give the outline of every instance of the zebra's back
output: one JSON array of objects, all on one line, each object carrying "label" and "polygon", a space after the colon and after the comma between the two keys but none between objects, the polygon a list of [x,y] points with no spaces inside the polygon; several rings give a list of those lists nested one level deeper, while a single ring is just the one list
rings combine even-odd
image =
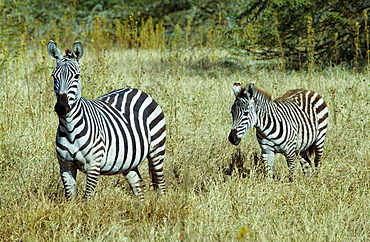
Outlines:
[{"label": "zebra's back", "polygon": [[154,148],[158,146],[153,144],[161,136],[165,136],[166,130],[165,118],[162,110],[156,101],[150,97],[147,93],[143,92],[140,90],[132,88],[128,88],[124,89],[120,89],[113,91],[96,99],[106,103],[118,110],[123,116],[126,120],[132,124],[138,125],[138,123],[134,121],[137,120],[146,125],[139,126],[142,128],[148,128],[149,134],[149,143],[152,143],[153,147]]},{"label": "zebra's back", "polygon": [[[102,163],[101,174],[109,174],[124,173],[134,167],[136,167],[152,152],[158,148],[164,151],[160,154],[163,160],[165,145],[166,127],[164,115],[158,104],[147,94],[137,89],[126,88],[113,91],[98,98],[92,101],[99,103],[103,102],[106,106],[99,106],[102,113],[106,113],[108,109],[116,111],[118,115],[103,115],[106,128],[105,131],[106,156],[104,165]],[[115,127],[123,129],[121,132],[115,132]],[[115,136],[118,140],[112,139]]]},{"label": "zebra's back", "polygon": [[299,151],[307,149],[314,143],[325,136],[327,125],[328,111],[326,103],[320,95],[313,91],[302,89],[295,89],[287,92],[282,96],[274,100],[277,105],[285,117],[286,120],[297,129],[297,138],[296,136],[297,143],[296,150]]}]

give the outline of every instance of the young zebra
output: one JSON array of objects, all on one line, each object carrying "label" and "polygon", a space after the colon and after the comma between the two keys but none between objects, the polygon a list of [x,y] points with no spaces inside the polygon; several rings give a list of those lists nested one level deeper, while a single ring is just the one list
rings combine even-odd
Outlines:
[{"label": "young zebra", "polygon": [[79,61],[83,55],[83,45],[79,42],[75,42],[71,51],[66,49],[66,55],[62,56],[55,43],[51,40],[47,46],[48,53],[56,62],[56,67],[52,73],[54,80],[54,89],[57,100],[55,110],[59,117],[59,124],[56,136],[56,151],[60,166],[60,173],[64,185],[66,198],[69,199],[76,194],[76,174],[78,169],[87,174],[85,198],[90,197],[96,187],[99,175],[112,175],[122,173],[129,183],[135,195],[144,200],[142,180],[137,167],[147,157],[154,188],[160,188],[163,194],[166,188],[163,172],[163,160],[165,153],[166,127],[164,115],[160,107],[148,94],[136,89],[122,89],[111,92],[93,100],[89,100],[81,97],[81,90]]},{"label": "young zebra", "polygon": [[269,177],[273,177],[274,167],[274,157],[275,153],[282,153],[286,158],[287,164],[290,170],[290,181],[294,181],[295,177],[294,172],[295,167],[294,164],[295,157],[299,154],[303,172],[308,176],[312,174],[311,162],[308,156],[315,152],[314,165],[319,172],[327,126],[328,110],[327,105],[320,95],[312,91],[302,89],[290,90],[281,97],[272,101],[270,95],[265,92],[258,89],[251,83],[243,89],[239,83],[234,83],[233,89],[236,99],[233,104],[231,111],[233,119],[232,129],[229,135],[229,140],[233,145],[238,145],[245,132],[251,128],[256,126],[256,133],[259,144],[262,150],[262,159],[268,173]]}]

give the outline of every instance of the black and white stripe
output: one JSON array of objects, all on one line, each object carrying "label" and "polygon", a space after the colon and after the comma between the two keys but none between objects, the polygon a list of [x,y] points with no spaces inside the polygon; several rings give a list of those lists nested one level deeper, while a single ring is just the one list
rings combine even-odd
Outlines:
[{"label": "black and white stripe", "polygon": [[163,172],[163,161],[165,153],[166,127],[164,115],[158,104],[147,94],[137,89],[131,88],[116,90],[93,100],[89,100],[81,97],[81,91],[78,62],[84,53],[80,42],[76,42],[73,46],[72,51],[66,51],[66,55],[62,56],[55,43],[50,41],[48,45],[48,52],[51,58],[55,59],[57,64],[52,74],[54,78],[54,88],[57,98],[55,109],[59,117],[59,125],[56,138],[56,151],[60,166],[61,177],[65,188],[65,194],[68,200],[76,194],[76,174],[78,169],[87,174],[85,197],[90,196],[96,187],[99,175],[105,175],[124,174],[133,191],[140,199],[144,198],[140,174],[137,167],[147,157],[152,178],[153,186],[160,189],[163,194],[166,188]]},{"label": "black and white stripe", "polygon": [[298,89],[289,91],[281,97],[272,101],[270,95],[265,92],[255,88],[254,84],[249,84],[246,88],[242,88],[239,83],[235,83],[233,89],[236,99],[232,107],[231,111],[233,119],[232,129],[229,135],[229,140],[233,145],[238,145],[245,132],[251,128],[256,126],[256,133],[258,141],[262,150],[262,159],[271,178],[274,170],[274,157],[275,153],[282,153],[286,158],[287,163],[290,170],[290,180],[294,181],[294,163],[295,157],[299,154],[303,172],[307,175],[312,174],[311,162],[308,156],[315,152],[315,158],[314,163],[317,170],[319,170],[323,151],[324,143],[327,127],[328,109],[326,104],[320,95],[312,91],[302,89]]}]

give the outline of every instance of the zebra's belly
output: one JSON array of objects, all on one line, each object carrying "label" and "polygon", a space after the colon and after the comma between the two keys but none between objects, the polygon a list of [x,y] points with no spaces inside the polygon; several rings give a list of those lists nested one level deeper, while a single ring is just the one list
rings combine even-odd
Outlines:
[{"label": "zebra's belly", "polygon": [[[89,136],[85,136],[78,139],[69,137],[59,137],[56,148],[59,156],[64,163],[68,166],[72,165],[76,168],[85,173],[92,169],[100,171],[100,174],[107,175],[111,175],[119,173],[124,173],[135,168],[147,157],[149,150],[149,141],[146,135],[144,137],[137,135],[132,131],[124,130],[126,135],[117,135],[111,134],[107,140],[104,136],[98,136],[88,139]],[[109,133],[107,130],[105,133]]]},{"label": "zebra's belly", "polygon": [[[141,163],[147,156],[147,151],[140,155],[140,154],[125,156],[123,151],[122,154],[116,154],[116,152],[108,152],[110,153],[103,154],[103,158],[100,162],[100,173],[103,175],[112,175],[116,174],[125,173],[134,168],[138,167]],[[87,153],[83,151],[70,149],[69,151],[63,150],[62,151],[58,150],[57,151],[59,155],[62,159],[60,160],[65,164],[63,165],[68,167],[72,166],[84,173],[86,173],[92,168],[99,165],[99,159],[90,153]]]},{"label": "zebra's belly", "polygon": [[312,141],[303,140],[305,141],[303,143],[302,140],[293,140],[295,139],[287,140],[282,140],[266,139],[267,138],[259,140],[260,147],[263,150],[269,151],[268,150],[275,152],[273,153],[280,153],[284,154],[288,152],[294,151],[297,152],[301,151],[306,150],[312,145]]},{"label": "zebra's belly", "polygon": [[137,152],[132,152],[132,149],[126,149],[128,150],[123,149],[113,150],[113,149],[106,152],[103,158],[101,165],[100,173],[104,175],[112,175],[121,173],[125,173],[137,167],[144,161],[148,154],[148,150],[144,150]]},{"label": "zebra's belly", "polygon": [[312,145],[317,136],[317,134],[316,129],[305,129],[301,127],[298,131],[296,135],[295,151],[298,152],[306,150]]}]

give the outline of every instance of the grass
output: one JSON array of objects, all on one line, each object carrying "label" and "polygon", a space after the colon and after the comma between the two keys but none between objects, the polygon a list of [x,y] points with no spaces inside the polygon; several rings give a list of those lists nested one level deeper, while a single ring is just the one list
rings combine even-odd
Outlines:
[{"label": "grass", "polygon": [[[168,192],[164,197],[149,188],[145,194],[147,200],[140,202],[133,196],[123,176],[101,176],[93,199],[85,203],[81,199],[84,190],[85,178],[83,174],[78,174],[78,199],[71,202],[65,201],[54,148],[55,133],[58,121],[53,109],[55,100],[51,75],[55,63],[50,59],[43,59],[44,52],[37,46],[22,52],[14,58],[3,57],[3,68],[0,85],[0,238],[5,241],[169,241],[235,241],[239,240],[278,241],[370,241],[370,194],[369,79],[365,74],[344,70],[340,67],[312,72],[312,81],[308,84],[308,75],[294,72],[284,74],[279,69],[267,71],[252,63],[245,68],[225,63],[226,53],[201,49],[169,51],[104,50],[98,54],[87,48],[81,61],[83,97],[94,98],[112,90],[125,87],[136,87],[137,83],[161,105],[165,113],[168,125],[168,137],[165,170]],[[245,84],[252,82],[270,92],[274,99],[292,88],[310,88],[320,93],[329,105],[330,119],[321,174],[311,179],[306,179],[298,168],[296,183],[287,183],[288,169],[282,156],[276,157],[276,171],[279,178],[273,181],[263,178],[254,165],[254,154],[260,152],[253,130],[247,132],[239,146],[246,177],[240,176],[236,170],[230,176],[224,174],[238,148],[230,144],[227,138],[231,125],[230,108],[234,100],[231,86],[237,81]],[[146,185],[150,182],[146,161],[140,168]]]}]

